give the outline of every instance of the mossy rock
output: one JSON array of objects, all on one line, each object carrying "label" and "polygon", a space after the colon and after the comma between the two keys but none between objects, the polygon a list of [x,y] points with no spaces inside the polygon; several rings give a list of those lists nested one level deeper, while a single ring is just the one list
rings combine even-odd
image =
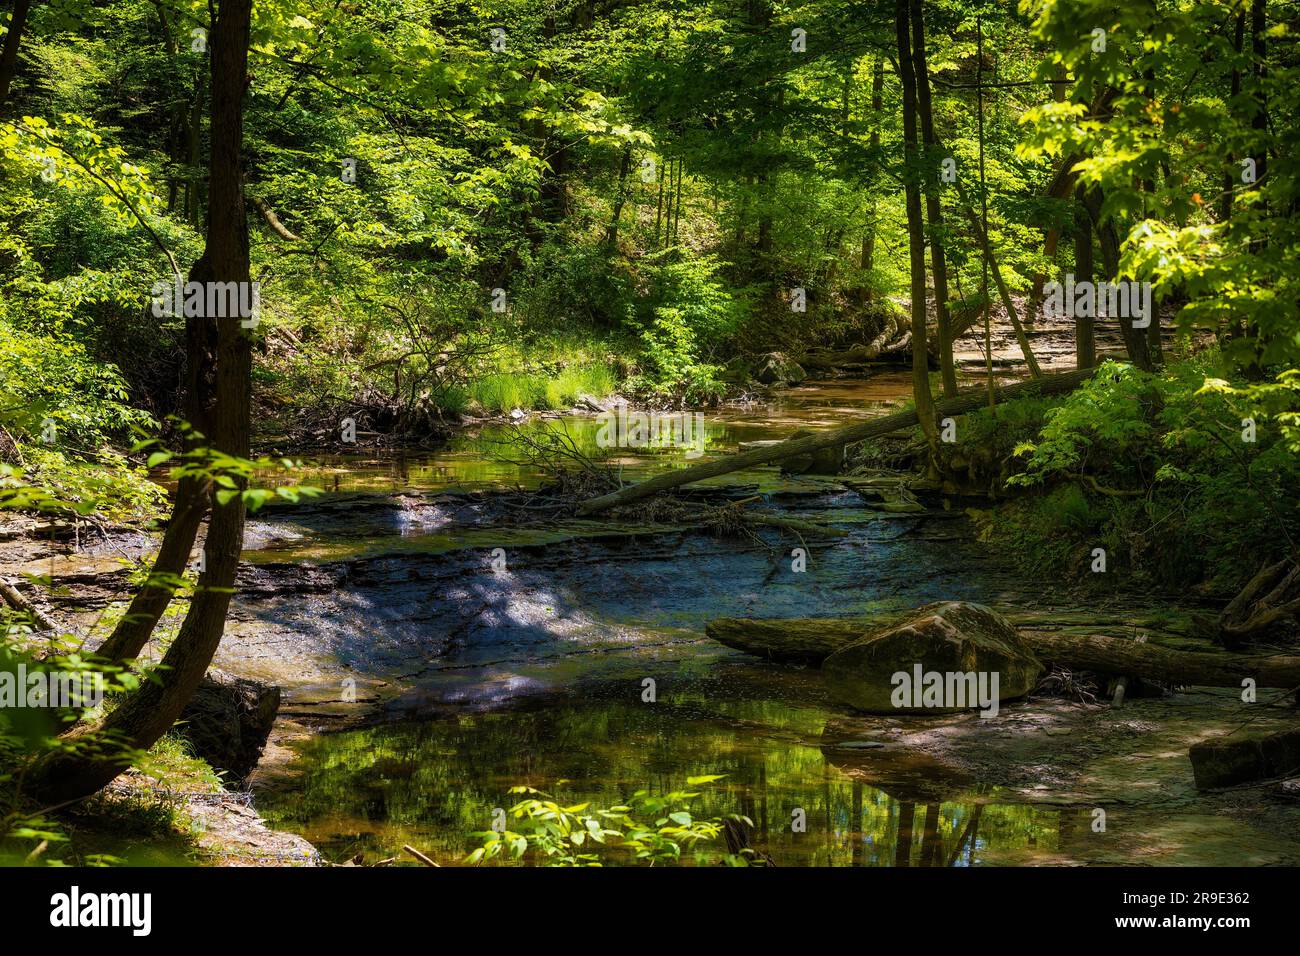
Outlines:
[{"label": "mossy rock", "polygon": [[923,672],[998,674],[998,701],[1020,698],[1033,688],[1043,666],[1010,622],[983,605],[961,602],[928,604],[895,623],[880,628],[830,654],[821,665],[831,696],[859,710],[876,713],[941,713],[967,709],[977,704],[968,701],[968,707],[946,706],[895,706],[895,673],[913,675],[918,664]]}]

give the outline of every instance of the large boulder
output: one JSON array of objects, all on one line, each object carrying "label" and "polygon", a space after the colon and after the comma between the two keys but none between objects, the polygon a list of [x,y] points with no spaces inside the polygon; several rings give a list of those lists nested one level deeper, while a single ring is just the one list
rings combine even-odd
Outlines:
[{"label": "large boulder", "polygon": [[754,376],[757,381],[765,385],[790,384],[796,384],[803,381],[807,376],[803,368],[780,352],[771,352],[761,357],[758,361]]},{"label": "large boulder", "polygon": [[242,786],[257,765],[279,709],[280,688],[231,676],[214,669],[210,670],[183,711],[177,729],[188,742],[193,753],[219,771],[225,772],[227,783]]},{"label": "large boulder", "polygon": [[[982,604],[947,602],[924,606],[894,624],[881,627],[827,656],[822,666],[830,693],[837,699],[857,709],[877,713],[947,713],[980,706],[976,689],[993,696],[992,675],[997,674],[996,698],[1000,701],[1021,697],[1034,687],[1042,665],[1011,623]],[[923,690],[934,683],[926,678],[933,673],[943,675],[946,694],[924,695]],[[949,676],[975,674],[975,685]],[[906,683],[895,675],[907,675]]]}]

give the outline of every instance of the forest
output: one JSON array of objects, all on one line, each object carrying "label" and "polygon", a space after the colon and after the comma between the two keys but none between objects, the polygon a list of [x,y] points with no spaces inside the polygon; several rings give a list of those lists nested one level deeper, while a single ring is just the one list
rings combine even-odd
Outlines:
[{"label": "forest", "polygon": [[5,867],[751,867],[1293,866],[1300,856],[1300,3],[1279,0],[6,0],[0,10],[0,854]]}]

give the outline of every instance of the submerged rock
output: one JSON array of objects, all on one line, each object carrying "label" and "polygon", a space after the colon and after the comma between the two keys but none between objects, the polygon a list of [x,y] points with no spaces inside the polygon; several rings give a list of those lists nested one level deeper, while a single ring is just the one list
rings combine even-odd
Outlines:
[{"label": "submerged rock", "polygon": [[178,730],[189,743],[193,753],[219,771],[224,771],[233,783],[242,785],[257,765],[279,708],[280,688],[255,681],[234,677],[211,669],[181,714]]},{"label": "submerged rock", "polygon": [[1042,666],[1011,623],[982,604],[947,602],[924,606],[897,623],[880,628],[830,654],[821,665],[831,695],[858,710],[877,713],[948,712],[979,706],[969,682],[961,686],[965,695],[959,700],[947,695],[922,703],[921,687],[904,697],[904,706],[896,704],[897,674],[906,674],[910,683],[914,674],[973,674],[991,694],[993,690],[992,675],[997,674],[996,698],[1000,701],[1024,696],[1034,685]]}]

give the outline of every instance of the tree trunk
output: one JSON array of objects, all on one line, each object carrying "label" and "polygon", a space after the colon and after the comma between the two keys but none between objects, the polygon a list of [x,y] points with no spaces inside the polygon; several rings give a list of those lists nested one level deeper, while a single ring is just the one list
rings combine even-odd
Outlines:
[{"label": "tree trunk", "polygon": [[675,204],[674,203],[675,212],[673,222],[673,243],[676,244],[679,238],[680,222],[682,203],[682,189],[684,174],[684,157],[678,159],[677,168],[677,178]]},{"label": "tree trunk", "polygon": [[194,96],[191,105],[189,120],[185,127],[187,162],[186,185],[186,219],[197,228],[200,224],[201,194],[201,178],[199,174],[201,143],[201,125],[204,96],[204,85],[201,72],[196,78]]},{"label": "tree trunk", "polygon": [[982,248],[985,261],[990,269],[1003,304],[1032,377],[1039,378],[1042,374],[1024,328],[1018,316],[999,264],[992,251],[991,244],[981,225],[979,215],[967,204],[964,211]]},{"label": "tree trunk", "polygon": [[[1082,189],[1077,191],[1074,222],[1075,230],[1075,282],[1092,282],[1094,275],[1092,232],[1089,217],[1083,204]],[[1075,315],[1076,359],[1076,368],[1089,368],[1096,364],[1094,321],[1092,316]]]},{"label": "tree trunk", "polygon": [[956,395],[957,385],[953,355],[952,325],[948,300],[948,281],[943,241],[943,220],[938,184],[939,165],[937,154],[940,148],[934,128],[929,77],[926,58],[923,16],[923,0],[910,0],[915,72],[922,137],[928,155],[925,165],[925,193],[926,217],[928,224],[935,300],[939,358],[944,396],[950,398]]},{"label": "tree trunk", "polygon": [[[185,477],[179,481],[168,524],[148,578],[134,596],[126,612],[95,653],[116,664],[139,656],[173,597],[188,562],[200,526],[209,506],[209,490],[205,481],[196,477]],[[184,388],[183,415],[193,431],[185,439],[186,451],[193,451],[203,446],[213,435],[218,337],[214,321],[201,316],[186,318],[186,372]],[[216,279],[212,260],[207,251],[190,269],[189,281],[205,283]]]},{"label": "tree trunk", "polygon": [[[1094,187],[1084,192],[1085,203],[1094,229],[1097,233],[1101,254],[1104,280],[1114,282],[1120,281],[1119,268],[1120,255],[1118,234],[1112,219],[1103,220],[1101,210],[1103,199],[1100,189]],[[1117,319],[1130,361],[1144,371],[1153,371],[1146,337],[1143,330],[1134,328],[1130,317],[1118,316]],[[1151,322],[1158,321],[1153,314]]]},{"label": "tree trunk", "polygon": [[[877,215],[878,203],[873,196],[870,206],[870,220],[864,233],[861,245],[860,267],[864,274],[864,285],[861,300],[864,305],[870,303],[875,294],[868,275],[874,266],[875,231],[877,227]],[[873,70],[871,101],[873,127],[869,142],[874,162],[878,163],[876,156],[880,142],[880,126],[883,120],[882,109],[884,65],[884,56],[877,55]]]},{"label": "tree trunk", "polygon": [[[789,440],[665,473],[585,502],[576,510],[579,515],[590,515],[686,484],[747,468],[887,434],[917,425],[917,410],[907,410],[839,428],[824,430],[809,436]],[[1071,391],[1089,378],[1094,370],[1076,370],[1006,386],[995,393],[998,401],[1004,402],[1023,397],[1057,395]],[[955,398],[942,400],[931,410],[934,416],[955,416],[971,412],[988,405],[988,392],[981,388],[964,390]]]},{"label": "tree trunk", "polygon": [[[1241,92],[1241,76],[1240,65],[1236,58],[1240,56],[1244,40],[1245,13],[1243,12],[1236,17],[1233,43],[1234,59],[1230,82],[1229,109],[1235,109],[1234,102]],[[1234,193],[1238,179],[1238,169],[1234,155],[1229,151],[1228,158],[1228,170],[1224,175],[1224,190],[1220,202],[1219,216],[1220,222],[1227,223],[1231,217]]]},{"label": "tree trunk", "polygon": [[661,157],[657,172],[657,201],[655,235],[655,248],[659,248],[660,244],[660,232],[663,220],[665,169]]},{"label": "tree trunk", "polygon": [[[1043,296],[1043,291],[1046,280],[1046,274],[1040,271],[1035,273],[1026,305],[1025,323],[1030,325],[1034,324]],[[1054,81],[1051,86],[1052,100],[1057,103],[1065,102],[1067,72],[1063,64],[1057,64],[1054,71]],[[1059,229],[1052,224],[1046,228],[1044,238],[1044,256],[1050,260],[1055,257],[1059,242]],[[1066,157],[1068,164],[1064,168],[1066,175],[1066,182],[1062,184],[1066,195],[1073,176],[1071,171],[1074,161],[1072,157]],[[1059,185],[1056,176],[1049,185],[1048,196],[1053,195],[1052,189]]]},{"label": "tree trunk", "polygon": [[607,231],[606,242],[611,249],[616,249],[621,214],[626,198],[626,185],[631,159],[631,147],[627,145],[623,153],[621,162],[615,203],[610,225]]},{"label": "tree trunk", "polygon": [[31,4],[30,0],[15,0],[14,7],[8,27],[3,48],[0,52],[0,115],[3,115],[4,107],[17,67],[17,55],[23,32]]},{"label": "tree trunk", "polygon": [[896,25],[900,77],[902,84],[903,133],[905,150],[905,198],[909,244],[909,261],[911,300],[912,366],[913,393],[919,421],[929,444],[932,463],[937,454],[937,430],[929,384],[929,370],[926,343],[927,332],[924,230],[920,192],[917,177],[920,171],[916,124],[917,97],[912,55],[909,47],[908,0],[896,0]]},{"label": "tree trunk", "polygon": [[[240,494],[223,503],[215,502],[205,546],[206,566],[180,632],[160,663],[159,679],[147,682],[120,703],[95,731],[100,735],[124,741],[133,751],[147,751],[173,725],[205,675],[222,636],[243,540],[245,509]],[[213,281],[249,283],[249,241],[242,185],[243,98],[246,82],[252,0],[220,0],[211,37],[211,118],[212,140],[207,242],[204,256]],[[213,444],[218,451],[237,456],[248,456],[251,353],[248,339],[237,317],[208,320],[217,324],[216,395]],[[35,790],[46,800],[67,801],[95,793],[128,767],[131,757],[113,748],[56,755],[37,771]]]}]

